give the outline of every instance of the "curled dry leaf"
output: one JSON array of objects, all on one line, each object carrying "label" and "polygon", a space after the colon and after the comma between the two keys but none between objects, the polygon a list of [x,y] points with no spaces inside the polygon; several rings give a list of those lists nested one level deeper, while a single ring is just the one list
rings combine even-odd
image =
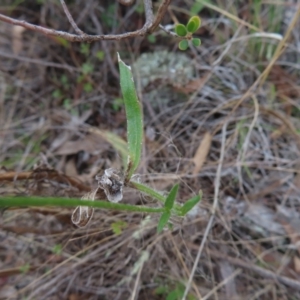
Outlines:
[{"label": "curled dry leaf", "polygon": [[193,176],[194,175],[198,174],[206,160],[209,150],[211,146],[212,139],[212,135],[208,132],[206,132],[194,156],[193,161],[195,165],[193,172]]},{"label": "curled dry leaf", "polygon": [[97,175],[95,180],[98,180],[98,186],[102,189],[103,189],[106,195],[108,200],[115,203],[121,201],[123,197],[124,176],[122,171],[117,170],[113,168],[110,168],[105,170],[104,174],[101,176]]},{"label": "curled dry leaf", "polygon": [[[72,219],[71,217],[73,224],[74,224],[79,227],[83,227],[87,225],[91,219],[93,215],[94,211],[94,208],[85,206],[79,206],[77,207],[76,207],[72,215]],[[89,200],[93,201],[95,200],[95,196],[98,190],[98,188],[96,188],[96,189],[84,195],[81,199],[82,200]]]}]

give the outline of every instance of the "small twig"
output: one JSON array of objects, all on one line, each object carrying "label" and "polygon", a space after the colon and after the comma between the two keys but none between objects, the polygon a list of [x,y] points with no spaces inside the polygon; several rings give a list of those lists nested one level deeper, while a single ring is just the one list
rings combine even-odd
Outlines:
[{"label": "small twig", "polygon": [[[63,179],[69,182],[70,185],[77,188],[81,191],[89,191],[92,189],[91,188],[81,183],[75,179],[74,179],[63,174],[59,174],[57,171],[53,170],[46,170],[48,171],[43,171],[47,173],[47,177],[44,178],[47,179],[51,179],[54,181],[58,179]],[[7,172],[0,174],[0,181],[9,181],[22,180],[35,179],[38,173],[33,171],[17,172],[10,171],[12,172]]]},{"label": "small twig", "polygon": [[184,296],[183,294],[182,300],[185,300],[191,286],[194,275],[204,248],[205,243],[207,239],[208,235],[213,223],[218,204],[219,191],[222,166],[224,158],[225,151],[226,135],[227,124],[226,122],[223,126],[222,131],[222,143],[219,162],[216,174],[215,184],[214,195],[214,200],[213,204],[210,218],[208,223],[203,237],[194,263],[189,279],[185,289]]},{"label": "small twig", "polygon": [[154,16],[153,13],[152,1],[150,0],[144,0],[145,17],[146,21],[145,20],[145,25],[143,26],[150,27],[153,23]]},{"label": "small twig", "polygon": [[152,1],[150,0],[144,0],[145,11],[145,15],[146,21],[144,25],[141,29],[134,31],[120,34],[96,35],[90,35],[85,33],[79,29],[69,12],[63,0],[61,0],[64,10],[70,22],[75,30],[77,34],[73,34],[63,31],[51,29],[37,25],[32,24],[23,20],[19,20],[0,14],[0,20],[13,25],[21,26],[29,30],[41,33],[47,36],[51,36],[58,37],[62,38],[71,42],[93,42],[103,40],[117,40],[117,41],[134,37],[142,37],[155,31],[159,25],[171,1],[172,0],[163,0],[159,8],[155,18],[153,14]]},{"label": "small twig", "polygon": [[[114,77],[118,80],[119,80],[119,73],[113,61],[109,50],[106,43],[103,41],[101,41],[101,45],[105,53],[106,58],[110,69]],[[98,32],[96,33],[101,33],[103,32],[101,24],[95,14],[96,13],[92,13],[91,16],[92,21],[96,27],[96,28]]]},{"label": "small twig", "polygon": [[176,34],[177,33],[171,31],[162,25],[160,23],[159,28],[161,29],[168,34],[174,37],[179,38],[184,38],[179,36]]},{"label": "small twig", "polygon": [[155,20],[154,20],[152,25],[150,26],[149,31],[150,33],[154,31],[159,25],[161,23],[162,19],[164,16],[166,12],[171,1],[172,0],[164,0],[159,7],[157,12]]},{"label": "small twig", "polygon": [[291,278],[277,274],[271,271],[255,265],[249,263],[237,258],[233,258],[229,256],[218,251],[212,250],[210,248],[210,255],[211,255],[216,259],[223,259],[236,266],[250,270],[266,278],[269,278],[274,280],[285,285],[295,289],[296,290],[300,291],[300,282]]},{"label": "small twig", "polygon": [[136,296],[138,296],[138,288],[141,276],[142,271],[144,264],[143,262],[139,269],[135,282],[131,297],[130,299],[133,300],[137,299]]},{"label": "small twig", "polygon": [[206,300],[210,298],[214,293],[227,283],[232,280],[242,272],[242,270],[241,269],[237,269],[231,274],[223,280],[218,284],[204,296],[201,300]]},{"label": "small twig", "polygon": [[259,106],[257,98],[253,94],[252,98],[254,102],[254,109],[255,107],[254,115],[253,119],[251,123],[247,134],[242,146],[242,148],[238,155],[237,161],[238,165],[237,168],[238,172],[239,184],[240,189],[245,199],[249,202],[249,200],[244,189],[243,183],[242,168],[242,164],[239,164],[239,162],[244,162],[248,146],[249,145],[252,132],[256,124],[259,114]]},{"label": "small twig", "polygon": [[14,19],[0,14],[0,20],[11,24],[21,26],[29,30],[35,31],[41,33],[45,35],[50,36],[60,37],[67,40],[71,42],[92,42],[102,40],[120,40],[133,37],[140,36],[144,36],[148,29],[144,27],[138,30],[131,32],[121,34],[117,35],[82,35],[72,34],[62,31],[47,28],[37,25],[32,24],[25,21]]},{"label": "small twig", "polygon": [[85,35],[85,33],[81,30],[79,28],[75,22],[66,5],[64,0],[60,0],[61,4],[66,15],[70,23],[77,34],[81,35]]}]

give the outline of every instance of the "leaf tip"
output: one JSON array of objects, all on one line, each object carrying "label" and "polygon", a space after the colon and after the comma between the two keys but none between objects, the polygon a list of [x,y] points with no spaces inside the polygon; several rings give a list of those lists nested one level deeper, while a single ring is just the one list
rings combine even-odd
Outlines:
[{"label": "leaf tip", "polygon": [[121,63],[131,71],[131,66],[126,65],[122,59],[120,57],[119,52],[117,52],[118,60],[119,65]]}]

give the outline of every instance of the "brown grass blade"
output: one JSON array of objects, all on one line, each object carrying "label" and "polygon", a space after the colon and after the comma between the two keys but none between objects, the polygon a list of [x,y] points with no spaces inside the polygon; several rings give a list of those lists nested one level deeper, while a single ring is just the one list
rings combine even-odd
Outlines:
[{"label": "brown grass blade", "polygon": [[210,149],[212,140],[212,136],[211,133],[207,132],[206,132],[196,152],[194,156],[193,161],[195,165],[193,172],[193,176],[194,175],[198,174],[206,160],[208,153]]}]

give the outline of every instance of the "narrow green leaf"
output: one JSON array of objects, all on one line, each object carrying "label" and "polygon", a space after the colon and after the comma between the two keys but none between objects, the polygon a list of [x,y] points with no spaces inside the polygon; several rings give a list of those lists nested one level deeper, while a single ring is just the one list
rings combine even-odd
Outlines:
[{"label": "narrow green leaf", "polygon": [[168,222],[171,215],[172,214],[168,211],[165,211],[161,216],[161,217],[158,224],[157,231],[159,233],[160,233]]},{"label": "narrow green leaf", "polygon": [[129,180],[138,166],[140,161],[142,147],[143,135],[143,121],[141,105],[138,99],[131,70],[132,69],[123,62],[118,53],[118,58],[120,73],[120,83],[124,101],[126,113],[127,123],[127,129],[128,151],[129,152],[126,179]]},{"label": "narrow green leaf", "polygon": [[197,47],[201,45],[201,40],[198,38],[193,38],[192,40],[192,44],[196,47]]},{"label": "narrow green leaf", "polygon": [[183,40],[179,42],[179,46],[178,44],[180,50],[185,51],[188,47],[188,41],[187,40]]},{"label": "narrow green leaf", "polygon": [[175,27],[175,31],[177,35],[183,37],[187,35],[187,29],[185,25],[181,24],[176,24]]},{"label": "narrow green leaf", "polygon": [[128,148],[127,144],[124,140],[114,133],[109,131],[101,130],[97,128],[93,127],[91,127],[90,126],[89,131],[94,133],[100,136],[113,146],[116,150],[120,152],[121,155],[124,168],[126,169],[127,165],[128,157]]},{"label": "narrow green leaf", "polygon": [[170,211],[173,207],[175,200],[178,190],[179,186],[178,184],[177,184],[173,186],[169,194],[166,199],[165,204],[165,208]]},{"label": "narrow green leaf", "polygon": [[124,168],[126,168],[128,159],[128,155],[127,144],[124,140],[117,135],[112,132],[108,131],[103,131],[103,136],[116,150],[120,152],[122,159],[122,163],[123,161]]},{"label": "narrow green leaf", "polygon": [[182,216],[186,215],[193,207],[201,201],[202,197],[202,192],[200,192],[199,195],[197,195],[194,197],[188,200],[187,201],[181,208],[180,212]]},{"label": "narrow green leaf", "polygon": [[186,27],[188,32],[193,33],[194,33],[200,28],[201,24],[201,19],[197,16],[193,16],[188,22],[187,26]]},{"label": "narrow green leaf", "polygon": [[190,9],[190,13],[194,15],[195,15],[199,14],[204,7],[205,7],[204,4],[198,2],[194,2],[191,8]]}]

